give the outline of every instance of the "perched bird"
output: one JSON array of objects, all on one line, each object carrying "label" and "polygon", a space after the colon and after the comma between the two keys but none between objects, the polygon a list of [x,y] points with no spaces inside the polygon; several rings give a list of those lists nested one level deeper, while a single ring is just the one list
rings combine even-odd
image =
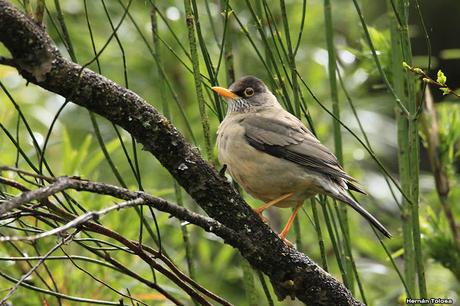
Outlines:
[{"label": "perched bird", "polygon": [[279,235],[285,241],[293,221],[304,200],[318,194],[324,194],[349,205],[387,237],[392,235],[379,221],[363,208],[348,194],[348,189],[366,194],[358,185],[356,180],[347,174],[339,164],[336,157],[312,134],[300,120],[282,108],[276,98],[261,80],[253,76],[245,76],[233,83],[228,89],[220,87],[211,88],[228,102],[227,115],[220,125],[217,134],[218,157],[221,164],[226,166],[233,179],[250,195],[266,203],[254,211],[263,219],[262,212],[273,205],[284,208],[294,206],[295,208],[286,225]]}]

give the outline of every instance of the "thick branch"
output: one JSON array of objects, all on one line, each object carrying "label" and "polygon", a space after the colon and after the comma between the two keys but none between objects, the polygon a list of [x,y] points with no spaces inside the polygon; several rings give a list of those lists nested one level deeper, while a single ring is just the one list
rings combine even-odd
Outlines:
[{"label": "thick branch", "polygon": [[280,300],[288,296],[295,297],[310,305],[361,305],[343,285],[323,270],[306,256],[292,248],[287,247],[270,228],[259,219],[225,179],[218,174],[183,137],[175,127],[160,113],[136,94],[93,72],[63,58],[47,34],[37,25],[5,0],[0,0],[0,40],[9,50],[19,71],[25,79],[46,89],[61,95],[81,106],[104,117],[128,131],[140,143],[159,160],[208,215],[237,233],[239,239],[227,242],[239,250],[244,257],[256,268],[269,276]]}]

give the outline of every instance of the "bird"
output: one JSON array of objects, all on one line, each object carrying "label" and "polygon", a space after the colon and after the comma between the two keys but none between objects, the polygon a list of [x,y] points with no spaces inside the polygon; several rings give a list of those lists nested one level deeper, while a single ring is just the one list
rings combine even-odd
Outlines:
[{"label": "bird", "polygon": [[227,88],[215,86],[211,89],[225,99],[228,105],[227,112],[217,131],[218,160],[224,166],[232,178],[251,196],[265,203],[254,210],[263,220],[268,220],[261,214],[272,205],[282,208],[295,207],[279,236],[287,245],[292,245],[286,238],[293,222],[304,200],[320,194],[329,196],[352,207],[386,237],[390,238],[391,234],[379,221],[350,196],[349,191],[354,191],[366,194],[355,178],[346,173],[333,153],[317,139],[313,133],[296,117],[282,107],[275,96],[261,80],[254,76],[249,75],[240,78]]}]

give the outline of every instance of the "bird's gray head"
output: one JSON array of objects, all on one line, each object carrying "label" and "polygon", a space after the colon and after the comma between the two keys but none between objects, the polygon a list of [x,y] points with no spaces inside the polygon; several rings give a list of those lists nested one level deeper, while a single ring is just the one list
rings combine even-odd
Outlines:
[{"label": "bird's gray head", "polygon": [[275,96],[271,93],[265,84],[259,79],[253,76],[244,76],[236,81],[227,89],[220,87],[213,87],[212,89],[227,100],[228,104],[228,113],[238,112],[237,113],[258,111],[267,107],[280,107]]}]

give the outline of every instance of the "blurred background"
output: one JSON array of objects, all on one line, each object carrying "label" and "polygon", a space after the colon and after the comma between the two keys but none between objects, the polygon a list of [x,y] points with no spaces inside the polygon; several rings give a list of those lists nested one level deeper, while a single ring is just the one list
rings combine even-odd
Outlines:
[{"label": "blurred background", "polygon": [[[45,1],[44,26],[65,56],[134,91],[167,116],[189,141],[219,170],[214,135],[226,111],[226,105],[210,90],[210,86],[227,86],[236,78],[250,74],[263,79],[283,105],[312,129],[320,140],[337,153],[338,129],[341,139],[340,149],[345,170],[360,181],[369,195],[357,199],[393,233],[394,238],[380,241],[366,222],[351,209],[346,214],[332,203],[307,201],[289,240],[297,242],[297,248],[324,267],[337,278],[346,281],[356,297],[372,305],[403,305],[408,291],[407,276],[400,204],[403,198],[399,190],[398,150],[403,150],[398,141],[397,104],[382,76],[382,71],[394,87],[395,69],[412,82],[416,78],[394,61],[392,27],[398,28],[396,21],[393,1],[332,1],[329,12],[324,1],[187,1],[195,15],[195,28],[187,27],[184,1],[110,1],[56,0]],[[60,97],[25,81],[12,67],[0,66],[0,164],[32,170],[27,158],[36,165],[41,161],[36,147],[46,148],[44,175],[71,175],[145,191],[204,214],[158,162],[121,129]],[[420,199],[419,220],[422,257],[416,259],[424,264],[428,297],[457,298],[459,291],[460,255],[451,221],[460,216],[459,160],[458,145],[460,134],[459,99],[451,95],[444,96],[436,85],[422,97],[422,82],[415,81],[415,97],[419,106],[432,96],[433,112],[421,111],[427,119],[420,120]],[[301,305],[298,301],[278,301],[267,278],[252,269],[238,253],[220,239],[192,225],[184,224],[164,213],[143,211],[153,231],[149,233],[133,209],[107,215],[100,223],[136,241],[142,227],[144,243],[159,249],[154,217],[161,237],[161,246],[178,267],[200,284],[236,305]],[[447,77],[447,85],[454,90],[460,86],[460,26],[460,1],[411,1],[408,11],[412,59],[411,66],[422,68],[434,81],[440,68]],[[27,280],[39,288],[54,282],[55,290],[69,295],[116,301],[121,297],[106,287],[107,283],[149,305],[169,305],[162,295],[98,263],[82,262],[83,269],[105,281],[99,284],[67,259],[51,261],[39,269],[44,279],[34,274]],[[27,262],[13,258],[45,254],[57,241],[54,236],[31,243],[1,243],[0,248],[0,271],[17,279],[31,268]],[[75,304],[30,289],[20,288],[9,301],[13,305],[40,305]],[[26,235],[32,230],[49,230],[48,226],[31,218],[15,222],[1,221],[0,235]],[[440,160],[439,170],[448,182],[448,194],[439,194],[433,174],[429,137],[438,137],[438,144],[433,150]],[[114,200],[85,193],[69,192],[85,210],[97,210],[112,204]],[[152,277],[152,271],[134,256],[115,250],[113,256],[145,277]],[[188,306],[193,304],[188,296],[157,272],[157,282]],[[290,211],[275,208],[269,211],[271,226],[278,231],[286,221]],[[96,256],[75,243],[64,246],[67,253],[92,258]],[[330,70],[331,48],[328,39],[334,44],[336,90],[334,94]],[[11,1],[33,15],[38,1]],[[3,277],[0,281],[1,294],[14,284]],[[243,193],[247,202],[254,207],[262,203]],[[81,242],[96,247],[95,242],[81,234]],[[8,187],[0,185],[3,194],[18,194]],[[340,114],[341,127],[331,115],[333,111]],[[7,56],[9,52],[0,45],[0,55]],[[2,176],[20,179],[5,170]],[[433,113],[437,122],[437,131],[432,128]],[[325,22],[325,11],[331,13],[329,22]],[[189,44],[191,30],[196,44]],[[198,68],[201,81],[192,72]],[[374,54],[383,68],[379,71]],[[371,49],[365,32],[374,44]]]}]

